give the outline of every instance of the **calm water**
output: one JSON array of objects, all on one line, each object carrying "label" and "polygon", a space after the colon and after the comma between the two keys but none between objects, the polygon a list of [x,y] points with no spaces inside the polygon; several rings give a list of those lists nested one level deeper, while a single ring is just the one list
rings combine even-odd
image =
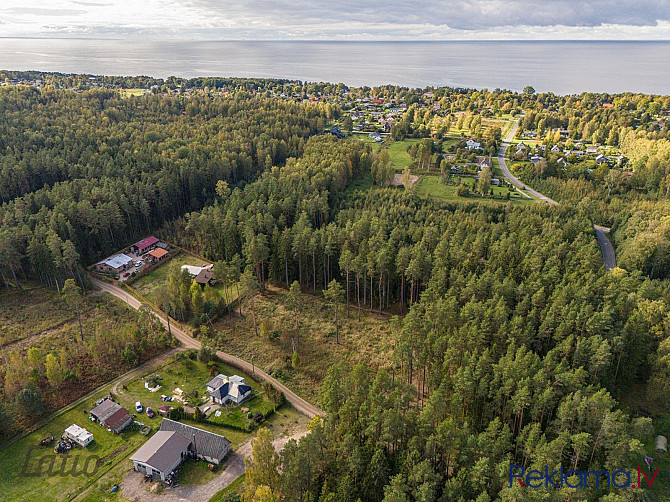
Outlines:
[{"label": "calm water", "polygon": [[184,77],[210,76],[277,77],[314,81],[342,82],[357,86],[389,83],[410,86],[456,86],[520,90],[529,84],[539,91],[551,91],[563,94],[585,91],[617,92],[630,91],[670,94],[670,42],[258,42],[151,42],[143,41],[12,39],[0,38],[0,69],[39,70],[99,74],[168,76],[172,75]]}]

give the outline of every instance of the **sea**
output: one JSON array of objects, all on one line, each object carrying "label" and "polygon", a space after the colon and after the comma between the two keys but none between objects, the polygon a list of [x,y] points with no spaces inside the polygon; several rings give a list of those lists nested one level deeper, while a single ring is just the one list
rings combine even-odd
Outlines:
[{"label": "sea", "polygon": [[33,70],[114,75],[135,75],[192,77],[201,76],[284,78],[312,82],[323,81],[358,86],[392,84],[413,87],[442,86],[476,88],[520,90],[529,85],[539,92],[547,91],[562,94],[589,92],[637,92],[670,95],[670,41],[474,41],[390,42],[290,41],[170,41],[0,38],[0,70]]}]

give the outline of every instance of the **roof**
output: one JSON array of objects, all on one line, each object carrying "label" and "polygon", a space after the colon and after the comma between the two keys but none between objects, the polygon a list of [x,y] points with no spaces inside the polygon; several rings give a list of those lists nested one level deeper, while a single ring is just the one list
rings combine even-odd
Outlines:
[{"label": "roof", "polygon": [[205,269],[209,269],[213,268],[213,264],[209,264],[211,265],[201,266],[203,267],[188,265],[182,265],[181,270],[186,270],[190,275],[194,277],[198,275],[201,271]]},{"label": "roof", "polygon": [[158,411],[163,412],[168,412],[171,408],[171,406],[167,405],[163,405],[158,408]]},{"label": "roof", "polygon": [[130,457],[130,460],[144,463],[163,473],[168,469],[175,465],[181,458],[181,454],[190,447],[191,441],[173,431],[167,431],[159,430]]},{"label": "roof", "polygon": [[164,249],[160,248],[156,248],[146,253],[149,255],[154,257],[158,259],[160,259],[169,253]]},{"label": "roof", "polygon": [[212,278],[212,274],[211,270],[207,269],[203,269],[195,276],[194,281],[199,284],[205,284],[209,282]]},{"label": "roof", "polygon": [[92,439],[93,435],[85,429],[73,423],[72,425],[65,429],[65,433],[66,433],[72,437],[77,439],[79,441],[86,442],[90,438]]},{"label": "roof", "polygon": [[109,399],[105,399],[103,402],[90,411],[90,414],[95,416],[99,420],[102,422],[116,412],[116,411],[122,407],[117,403]]},{"label": "roof", "polygon": [[114,269],[119,268],[131,262],[132,258],[126,255],[121,253],[122,254],[113,255],[102,261],[98,264],[105,264]]},{"label": "roof", "polygon": [[209,381],[206,385],[215,389],[220,387],[228,381],[228,379],[225,375],[221,374],[219,374]]},{"label": "roof", "polygon": [[114,430],[119,429],[125,425],[128,421],[130,417],[129,412],[121,407],[105,420],[104,425]]},{"label": "roof", "polygon": [[162,420],[159,432],[164,431],[174,431],[183,437],[188,439],[194,443],[194,447],[196,454],[212,458],[223,459],[230,448],[230,442],[223,436],[187,425],[166,418]]},{"label": "roof", "polygon": [[229,396],[237,399],[245,394],[252,389],[250,386],[242,383],[234,382],[227,382],[222,385],[216,388],[209,396],[219,399],[223,399]]},{"label": "roof", "polygon": [[134,246],[140,249],[143,249],[150,246],[157,244],[159,241],[155,236],[150,236],[134,244]]}]

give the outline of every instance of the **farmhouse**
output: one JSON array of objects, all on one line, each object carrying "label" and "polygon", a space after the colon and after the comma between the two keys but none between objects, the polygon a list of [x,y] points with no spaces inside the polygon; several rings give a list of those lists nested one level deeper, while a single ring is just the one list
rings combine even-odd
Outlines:
[{"label": "farmhouse", "polygon": [[167,431],[159,430],[143,445],[130,457],[134,470],[164,481],[184,460],[188,455],[191,441],[173,431]]},{"label": "farmhouse", "polygon": [[596,156],[595,161],[596,163],[600,165],[602,164],[606,164],[609,162],[609,158],[603,155],[604,154],[600,154]]},{"label": "farmhouse", "polygon": [[131,252],[133,252],[139,255],[143,255],[148,252],[155,248],[160,241],[155,236],[150,236],[136,243],[130,247]]},{"label": "farmhouse", "polygon": [[93,409],[90,413],[91,420],[95,421],[117,434],[126,428],[132,422],[132,418],[127,410],[110,399],[106,399]]},{"label": "farmhouse", "polygon": [[93,435],[85,429],[75,424],[73,424],[65,429],[63,436],[73,441],[83,447],[85,447],[93,441]]},{"label": "farmhouse", "polygon": [[96,270],[103,272],[113,272],[118,273],[125,270],[127,268],[128,264],[132,262],[132,258],[124,254],[118,254],[110,257],[100,262],[95,265]]},{"label": "farmhouse", "polygon": [[199,272],[194,278],[194,281],[198,284],[202,286],[210,282],[213,276],[211,269],[204,268],[204,269]]},{"label": "farmhouse", "polygon": [[251,395],[252,388],[248,385],[242,377],[235,375],[230,377],[220,374],[207,383],[207,389],[213,402],[219,404],[225,404],[230,402],[235,404],[239,404]]},{"label": "farmhouse", "polygon": [[477,165],[479,170],[483,169],[484,167],[488,167],[490,170],[493,167],[491,162],[488,158],[484,158],[480,160]]},{"label": "farmhouse", "polygon": [[163,419],[160,428],[159,432],[174,432],[190,442],[189,451],[197,458],[212,463],[217,464],[221,463],[230,450],[230,442],[224,436],[206,431],[201,429],[168,419]]},{"label": "farmhouse", "polygon": [[596,154],[598,150],[598,147],[594,145],[590,145],[586,147],[586,153],[589,154]]},{"label": "farmhouse", "polygon": [[200,267],[189,265],[182,265],[181,270],[185,270],[186,271],[194,278],[196,278],[203,270],[207,270],[211,273],[212,267],[213,269],[213,264],[205,266]]},{"label": "farmhouse", "polygon": [[481,143],[478,142],[473,139],[468,139],[466,142],[466,146],[468,150],[477,150],[481,149]]},{"label": "farmhouse", "polygon": [[144,258],[148,260],[152,263],[157,263],[163,260],[169,255],[167,250],[157,247],[144,255]]}]

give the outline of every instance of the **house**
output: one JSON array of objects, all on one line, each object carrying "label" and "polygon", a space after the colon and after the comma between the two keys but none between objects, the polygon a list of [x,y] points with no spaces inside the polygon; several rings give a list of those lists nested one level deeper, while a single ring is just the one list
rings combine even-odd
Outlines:
[{"label": "house", "polygon": [[590,145],[586,147],[586,153],[589,154],[596,154],[598,151],[598,147],[594,145]]},{"label": "house", "polygon": [[560,157],[562,158],[558,159],[557,163],[563,165],[561,166],[566,167],[570,164],[569,163],[564,157]]},{"label": "house", "polygon": [[477,150],[481,149],[481,143],[478,142],[471,138],[466,141],[466,146],[468,150]]},{"label": "house", "polygon": [[336,137],[340,139],[342,139],[346,136],[345,135],[339,128],[339,127],[334,126],[336,127],[334,127],[327,131],[328,132]]},{"label": "house", "polygon": [[117,434],[124,430],[127,426],[131,424],[133,419],[127,410],[117,403],[110,399],[106,399],[91,411],[90,412],[90,419],[99,423],[100,425],[105,427]]},{"label": "house", "polygon": [[168,476],[184,461],[189,454],[189,448],[191,445],[191,441],[174,431],[159,430],[129,458],[133,463],[133,469],[146,475],[165,481]]},{"label": "house", "polygon": [[122,253],[115,255],[111,256],[95,265],[96,270],[103,272],[113,272],[118,273],[124,271],[133,260],[132,258]]},{"label": "house", "polygon": [[485,167],[488,167],[490,170],[493,167],[491,162],[488,158],[484,158],[480,160],[477,165],[479,171]]},{"label": "house", "polygon": [[551,152],[556,153],[561,152],[561,148],[557,145],[555,145],[551,148]]},{"label": "house", "polygon": [[201,266],[201,267],[189,265],[183,265],[181,268],[182,271],[186,271],[194,278],[198,276],[203,270],[207,270],[211,271],[213,267],[213,264],[209,264],[211,265]]},{"label": "house", "polygon": [[533,164],[535,164],[539,162],[544,158],[540,156],[532,156],[531,159],[530,159]]},{"label": "house", "polygon": [[251,396],[252,389],[241,376],[235,375],[230,377],[220,374],[207,383],[207,389],[213,402],[219,404],[225,404],[229,403],[239,404]]},{"label": "house", "polygon": [[194,277],[194,281],[198,284],[202,286],[209,283],[211,280],[213,276],[211,269],[204,268]]},{"label": "house", "polygon": [[167,250],[157,247],[144,255],[144,258],[148,260],[152,263],[157,263],[165,259],[168,254]]},{"label": "house", "polygon": [[604,154],[598,154],[595,159],[596,163],[600,165],[609,163],[609,158],[603,155]]},{"label": "house", "polygon": [[517,144],[517,153],[524,153],[527,149],[528,148],[526,144],[522,141]]},{"label": "house", "polygon": [[189,447],[189,452],[197,458],[217,465],[221,463],[230,450],[231,443],[224,436],[206,431],[198,428],[165,418],[162,421],[159,432],[174,432],[191,443]]},{"label": "house", "polygon": [[130,247],[131,252],[135,253],[138,255],[143,255],[150,251],[154,249],[160,241],[155,236],[150,236],[136,243]]},{"label": "house", "polygon": [[73,424],[65,429],[63,436],[73,441],[79,445],[85,447],[93,441],[93,435],[85,429],[75,424]]}]

